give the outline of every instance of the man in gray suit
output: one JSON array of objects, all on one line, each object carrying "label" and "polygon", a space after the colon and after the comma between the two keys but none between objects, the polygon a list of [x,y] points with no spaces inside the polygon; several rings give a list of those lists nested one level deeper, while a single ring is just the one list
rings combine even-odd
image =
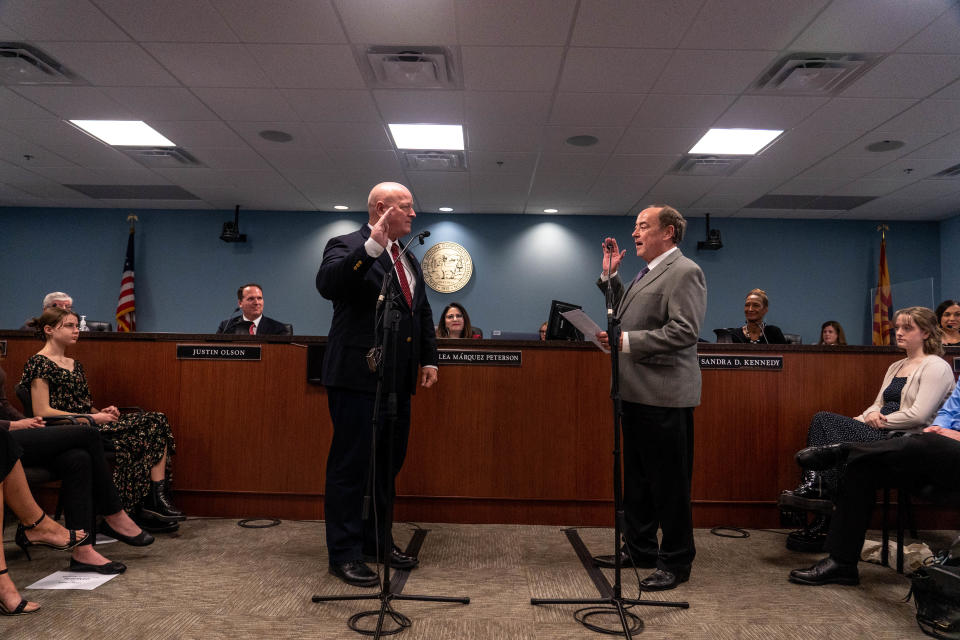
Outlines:
[{"label": "man in gray suit", "polygon": [[[632,235],[638,256],[648,264],[626,287],[617,272],[625,251],[620,251],[614,238],[605,239],[603,251],[603,273],[598,284],[602,290],[612,286],[615,312],[621,324],[619,371],[623,411],[622,421],[624,472],[624,547],[620,550],[625,565],[657,569],[640,583],[643,590],[669,590],[688,580],[695,553],[690,498],[693,452],[693,408],[700,404],[701,380],[696,347],[706,308],[706,285],[702,270],[676,247],[682,239],[687,223],[680,213],[667,205],[653,205],[640,212]],[[595,559],[600,566],[612,566],[612,555]],[[597,336],[609,347],[606,331]],[[662,541],[658,544],[657,529],[662,529]]]}]

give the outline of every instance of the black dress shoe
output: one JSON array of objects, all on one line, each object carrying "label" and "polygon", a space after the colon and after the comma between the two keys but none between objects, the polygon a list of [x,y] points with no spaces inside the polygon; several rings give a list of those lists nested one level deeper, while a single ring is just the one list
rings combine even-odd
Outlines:
[{"label": "black dress shoe", "polygon": [[849,452],[846,442],[824,446],[814,447],[808,447],[798,452],[795,457],[798,464],[804,469],[818,471],[835,468],[839,466],[845,462]]},{"label": "black dress shoe", "polygon": [[151,544],[156,540],[151,534],[143,530],[136,536],[128,536],[115,531],[104,519],[99,528],[100,533],[132,546],[146,546]]},{"label": "black dress shoe", "polygon": [[122,562],[114,561],[101,565],[97,565],[80,562],[72,558],[69,567],[69,571],[76,572],[94,572],[107,575],[111,575],[123,573],[126,569],[126,567]]},{"label": "black dress shoe", "polygon": [[[656,568],[656,559],[645,556],[635,555],[631,556],[626,550],[621,550],[620,554],[621,566],[625,568],[637,567],[640,568]],[[615,557],[612,553],[607,555],[599,555],[592,558],[595,566],[603,568],[615,568]]]},{"label": "black dress shoe", "polygon": [[644,591],[660,591],[672,589],[676,587],[681,583],[688,581],[689,577],[689,571],[683,572],[678,571],[676,572],[662,569],[658,569],[640,582],[640,588]]},{"label": "black dress shoe", "polygon": [[789,581],[797,584],[818,586],[827,584],[858,585],[860,581],[856,564],[841,564],[829,556],[822,559],[815,565],[807,569],[796,569],[790,572]]},{"label": "black dress shoe", "polygon": [[[402,551],[394,544],[391,551],[391,567],[395,569],[405,570],[409,570],[417,567],[419,563],[418,557],[407,554]],[[364,554],[364,560],[368,562],[378,562],[377,554]]]},{"label": "black dress shoe", "polygon": [[337,577],[350,585],[364,587],[373,587],[379,585],[379,580],[378,575],[374,572],[362,561],[353,561],[335,565],[329,565],[329,573]]}]

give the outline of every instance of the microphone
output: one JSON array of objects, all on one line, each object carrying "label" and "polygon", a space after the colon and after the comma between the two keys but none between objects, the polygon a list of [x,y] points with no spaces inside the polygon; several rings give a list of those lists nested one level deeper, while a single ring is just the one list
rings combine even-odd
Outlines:
[{"label": "microphone", "polygon": [[420,245],[424,245],[424,239],[430,236],[431,234],[430,230],[425,230],[417,235],[417,239]]},{"label": "microphone", "polygon": [[614,244],[612,240],[607,242],[606,243],[606,247],[609,251],[613,251],[614,249]]},{"label": "microphone", "polygon": [[387,288],[393,272],[397,265],[408,250],[412,244],[414,239],[418,240],[420,245],[424,244],[424,238],[430,237],[430,231],[426,230],[421,232],[413,239],[407,242],[399,252],[396,259],[391,262],[391,267],[383,281],[380,293],[377,300],[376,307],[378,312],[385,298]]}]

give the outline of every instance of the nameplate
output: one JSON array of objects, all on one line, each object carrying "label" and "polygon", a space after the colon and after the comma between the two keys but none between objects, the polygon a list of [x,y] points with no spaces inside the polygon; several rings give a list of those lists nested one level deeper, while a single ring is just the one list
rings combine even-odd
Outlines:
[{"label": "nameplate", "polygon": [[783,370],[783,356],[766,356],[760,357],[737,355],[707,354],[698,355],[700,369],[748,369]]},{"label": "nameplate", "polygon": [[7,340],[0,340],[0,357],[5,357],[7,352]]},{"label": "nameplate", "polygon": [[953,360],[953,367],[954,373],[960,373],[960,357],[954,357]]},{"label": "nameplate", "polygon": [[177,344],[177,359],[206,360],[256,361],[261,360],[261,346],[206,344]]},{"label": "nameplate", "polygon": [[440,349],[438,353],[438,360],[440,365],[469,365],[502,366],[522,366],[522,351],[482,351],[447,349]]}]

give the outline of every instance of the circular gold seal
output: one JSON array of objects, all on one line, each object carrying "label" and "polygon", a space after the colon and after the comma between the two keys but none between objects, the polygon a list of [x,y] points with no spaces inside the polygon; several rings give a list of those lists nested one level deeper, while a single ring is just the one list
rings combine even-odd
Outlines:
[{"label": "circular gold seal", "polygon": [[425,283],[439,293],[451,293],[459,290],[465,286],[471,278],[473,269],[471,256],[463,246],[453,242],[439,242],[430,248],[425,254],[422,261],[422,267]]}]

